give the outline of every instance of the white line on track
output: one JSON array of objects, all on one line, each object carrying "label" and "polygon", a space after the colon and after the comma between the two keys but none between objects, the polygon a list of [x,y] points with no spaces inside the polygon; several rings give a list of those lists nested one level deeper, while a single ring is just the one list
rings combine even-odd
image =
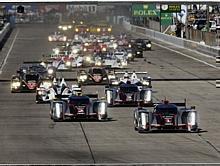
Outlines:
[{"label": "white line on track", "polygon": [[158,46],[168,50],[174,52],[178,54],[180,54],[184,56],[194,60],[202,63],[211,67],[216,68],[214,69],[219,69],[219,67],[216,67],[216,66],[204,61],[191,56],[186,54],[172,49],[161,45],[156,43],[152,43]]},{"label": "white line on track", "polygon": [[13,48],[15,42],[19,33],[19,29],[18,29],[13,40],[11,45],[9,49],[5,58],[4,59],[3,63],[0,68],[0,74],[2,74],[2,71],[3,69],[6,64],[8,58]]},{"label": "white line on track", "polygon": [[[160,44],[158,44],[154,42],[153,44],[154,44],[160,47],[176,53],[179,54],[183,55],[184,56],[194,60],[202,63],[209,66],[214,68],[220,70],[220,68],[215,65],[213,65],[207,62],[196,58],[186,54],[172,49],[164,46]],[[215,59],[215,58],[206,54],[197,52],[198,51],[190,50],[192,51],[201,55],[205,57],[212,58],[210,59]],[[133,32],[138,35],[143,36],[144,34],[139,33],[135,32],[137,33]],[[191,49],[186,48],[182,48],[184,49],[189,50]],[[176,47],[180,48],[181,47],[175,46]],[[170,44],[172,43],[168,43],[166,44]],[[156,38],[155,40],[157,40]]]}]

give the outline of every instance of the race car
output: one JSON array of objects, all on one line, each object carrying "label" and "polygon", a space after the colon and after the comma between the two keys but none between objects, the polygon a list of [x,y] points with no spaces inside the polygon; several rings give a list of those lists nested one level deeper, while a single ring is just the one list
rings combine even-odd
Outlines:
[{"label": "race car", "polygon": [[88,26],[83,24],[84,25],[75,25],[75,29],[74,30],[75,34],[84,34],[89,33],[90,30]]},{"label": "race car", "polygon": [[54,32],[54,33],[48,36],[48,41],[51,42],[63,42],[67,41],[67,36],[64,36],[66,35],[59,33],[61,32]]},{"label": "race car", "polygon": [[139,39],[135,39],[133,45],[134,43],[134,46],[138,48],[144,50],[142,51],[151,50],[152,44],[151,46],[151,41],[147,39],[143,39],[137,38]]},{"label": "race car", "polygon": [[114,69],[122,69],[126,67],[127,65],[127,60],[124,58],[118,59],[114,54],[114,53],[109,52],[105,54],[103,54],[101,55],[102,59],[102,66],[107,68]]},{"label": "race car", "polygon": [[49,94],[50,89],[53,85],[53,81],[52,83],[51,79],[41,79],[41,80],[36,90],[36,103],[45,103],[50,101],[49,98],[48,94]]},{"label": "race car", "polygon": [[77,80],[78,84],[83,85],[90,85],[92,84],[105,85],[109,83],[109,80],[107,72],[104,68],[98,67],[93,67],[91,68],[90,68],[88,72],[84,70],[80,70],[77,74]]},{"label": "race car", "polygon": [[97,93],[96,95],[85,95],[87,94],[79,96],[73,95],[69,96],[67,99],[63,99],[53,100],[51,104],[50,116],[53,121],[64,121],[70,119],[70,120],[85,119],[92,119],[100,121],[106,120],[107,118],[107,105],[105,101],[103,100],[98,99]]},{"label": "race car", "polygon": [[134,50],[130,48],[126,48],[127,56],[128,61],[131,62],[129,61],[134,61],[135,55],[134,51],[132,51]]},{"label": "race car", "polygon": [[126,50],[122,48],[117,48],[119,49],[115,49],[113,53],[115,57],[116,56],[118,59],[122,60],[120,59],[128,59]]},{"label": "race car", "polygon": [[82,49],[84,53],[95,53],[93,52],[100,53],[102,51],[102,47],[100,46],[98,42],[86,42],[83,44],[83,48]]},{"label": "race car", "polygon": [[67,85],[63,77],[59,83],[55,77],[53,81],[54,82],[47,80],[42,80],[40,84],[36,90],[36,103],[44,103],[51,102],[53,100],[57,99],[61,99],[69,97],[73,93],[72,91]]},{"label": "race car", "polygon": [[91,25],[90,28],[90,32],[91,34],[102,35],[108,35],[112,33],[112,26],[105,24],[100,24],[96,25]]},{"label": "race car", "polygon": [[138,131],[140,133],[146,132],[150,132],[156,130],[160,131],[173,130],[183,131],[190,132],[197,132],[198,130],[198,115],[194,105],[189,108],[186,107],[186,102],[182,103],[171,103],[167,100],[165,100],[160,103],[155,103],[154,106],[153,111],[148,108],[140,107],[134,110],[134,129]]},{"label": "race car", "polygon": [[62,22],[58,27],[59,30],[66,31],[71,30],[73,27],[72,23],[68,22]]},{"label": "race car", "polygon": [[76,56],[75,58],[70,56],[64,56],[60,57],[54,58],[53,62],[52,60],[52,65],[55,69],[59,71],[60,70],[72,70],[72,68],[74,68],[81,67],[83,64],[83,57],[81,56]]},{"label": "race car", "polygon": [[12,93],[21,92],[35,92],[37,86],[40,79],[40,77],[38,73],[26,73],[26,74],[18,76],[15,76],[17,75],[12,76],[11,83],[11,91]]},{"label": "race car", "polygon": [[135,58],[143,58],[143,49],[136,46],[135,46],[131,49],[133,49],[133,53]]},{"label": "race car", "polygon": [[[111,82],[110,86],[106,86],[105,89],[105,93],[108,105],[109,106],[118,106],[116,105],[125,106],[136,106],[140,104],[144,105],[148,105],[152,103],[152,91],[151,78],[149,77],[144,77],[140,79],[137,76],[137,74],[148,74],[144,72],[124,72],[124,76],[118,80],[116,79]],[[117,75],[117,72],[114,73]],[[129,74],[131,74],[131,78],[130,76]]]},{"label": "race car", "polygon": [[35,92],[37,86],[41,78],[45,77],[47,75],[47,71],[42,65],[38,64],[29,64],[24,63],[19,69],[17,72],[17,75],[13,75],[11,79],[11,91],[12,93],[19,92]]}]

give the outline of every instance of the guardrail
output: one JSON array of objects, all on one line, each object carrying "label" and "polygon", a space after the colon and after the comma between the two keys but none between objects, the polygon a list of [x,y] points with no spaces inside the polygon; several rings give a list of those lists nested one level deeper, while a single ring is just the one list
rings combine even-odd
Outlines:
[{"label": "guardrail", "polygon": [[200,42],[191,41],[186,39],[180,38],[173,36],[169,35],[156,31],[141,27],[133,25],[126,21],[123,21],[123,24],[122,24],[126,30],[142,34],[148,37],[152,38],[156,40],[162,41],[176,46],[190,49],[195,50],[202,53],[210,55],[215,57],[220,55],[220,48],[216,47],[214,47],[199,43]]},{"label": "guardrail", "polygon": [[2,30],[0,32],[0,50],[2,48],[4,44],[7,39],[8,35],[10,34],[11,28],[10,23],[6,23],[6,24]]}]

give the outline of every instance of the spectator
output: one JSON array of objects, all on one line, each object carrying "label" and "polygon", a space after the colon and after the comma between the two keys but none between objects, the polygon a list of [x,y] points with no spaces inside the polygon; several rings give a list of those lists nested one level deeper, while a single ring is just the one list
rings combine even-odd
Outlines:
[{"label": "spectator", "polygon": [[181,32],[182,26],[180,22],[178,21],[176,24],[176,32],[175,30],[176,34],[176,37],[181,37]]}]

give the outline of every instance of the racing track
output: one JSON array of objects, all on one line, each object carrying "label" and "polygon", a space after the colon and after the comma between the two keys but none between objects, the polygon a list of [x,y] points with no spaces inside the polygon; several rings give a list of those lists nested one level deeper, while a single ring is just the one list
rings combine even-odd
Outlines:
[{"label": "racing track", "polygon": [[[0,132],[0,163],[19,164],[78,164],[109,163],[161,163],[165,162],[174,163],[213,163],[220,162],[220,132],[219,89],[215,89],[215,82],[211,81],[159,81],[153,83],[155,99],[164,99],[165,96],[172,101],[182,101],[187,98],[189,105],[196,105],[200,118],[200,127],[203,131],[198,134],[182,133],[163,133],[141,134],[136,133],[133,128],[133,108],[109,108],[109,115],[112,119],[107,122],[65,122],[55,123],[50,120],[49,115],[49,109],[48,105],[36,105],[34,99],[34,94],[29,93],[11,94],[9,88],[10,84],[7,82],[0,82]],[[131,70],[144,71],[148,71],[153,78],[214,78],[219,77],[219,71],[216,69],[153,44],[153,50],[145,52],[146,62],[140,59],[130,65]],[[23,60],[38,60],[42,54],[50,51],[53,46],[53,44],[47,42],[47,35],[56,27],[41,25],[20,25],[13,32],[0,55],[6,55],[18,29],[19,32],[3,69],[3,73],[0,76],[1,79],[9,79],[16,70]],[[214,64],[215,60],[200,56],[185,50],[179,49],[181,51],[199,58],[206,60]],[[100,87],[96,86],[93,91],[100,91]]]}]

